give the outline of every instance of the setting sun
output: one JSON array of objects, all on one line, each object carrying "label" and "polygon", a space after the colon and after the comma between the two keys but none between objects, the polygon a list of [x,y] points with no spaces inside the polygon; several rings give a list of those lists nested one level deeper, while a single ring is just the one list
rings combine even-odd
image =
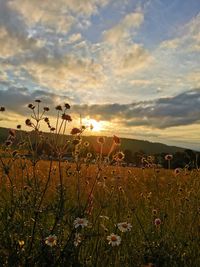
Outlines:
[{"label": "setting sun", "polygon": [[102,123],[101,121],[97,121],[94,119],[87,118],[83,120],[83,121],[86,126],[91,127],[91,130],[97,132],[103,131],[102,130],[103,128]]}]

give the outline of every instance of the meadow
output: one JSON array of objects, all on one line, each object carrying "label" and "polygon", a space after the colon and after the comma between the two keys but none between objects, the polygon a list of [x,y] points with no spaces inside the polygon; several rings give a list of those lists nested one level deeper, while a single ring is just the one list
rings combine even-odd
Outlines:
[{"label": "meadow", "polygon": [[[153,157],[142,158],[143,168],[123,167],[124,154],[120,149],[120,138],[113,136],[113,140],[109,147],[105,147],[105,137],[97,137],[97,149],[95,153],[91,153],[89,142],[83,142],[82,137],[88,129],[82,125],[78,128],[72,128],[70,131],[72,138],[65,141],[65,133],[69,130],[72,119],[68,113],[70,108],[68,104],[56,107],[57,119],[53,127],[47,116],[49,107],[42,107],[41,100],[36,100],[34,104],[27,105],[33,114],[25,123],[31,130],[15,144],[16,136],[20,134],[20,125],[16,126],[18,130],[10,130],[7,138],[1,147],[0,162],[0,266],[73,266],[81,267],[85,266],[98,267],[110,266],[119,267],[162,267],[167,266],[196,267],[200,266],[200,173],[198,169],[189,170],[185,168],[173,170],[169,166],[173,159],[172,155],[165,155],[168,162],[168,169],[164,169],[154,163]],[[38,152],[44,137],[40,129],[42,123],[46,123],[52,135],[48,138],[48,149],[39,154]],[[68,161],[63,158],[67,150],[71,152],[73,160]],[[27,150],[30,156],[27,158]]]}]

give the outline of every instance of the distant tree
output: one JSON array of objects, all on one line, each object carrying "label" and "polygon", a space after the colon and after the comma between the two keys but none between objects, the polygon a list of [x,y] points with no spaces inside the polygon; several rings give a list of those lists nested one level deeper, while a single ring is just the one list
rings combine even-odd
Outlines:
[{"label": "distant tree", "polygon": [[126,159],[124,159],[127,164],[128,162],[128,164],[132,162],[134,161],[132,160],[134,160],[132,151],[128,149],[126,149],[124,150],[125,158]]},{"label": "distant tree", "polygon": [[189,168],[195,168],[196,163],[195,165],[196,159],[196,154],[193,150],[189,149],[185,149],[184,151],[186,156],[188,160],[187,164],[191,167]]}]

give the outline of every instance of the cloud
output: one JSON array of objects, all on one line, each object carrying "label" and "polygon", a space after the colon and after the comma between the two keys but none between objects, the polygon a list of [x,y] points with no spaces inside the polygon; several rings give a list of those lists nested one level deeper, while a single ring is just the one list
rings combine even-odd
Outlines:
[{"label": "cloud", "polygon": [[133,44],[133,45],[129,47],[121,60],[120,65],[118,71],[119,75],[121,72],[121,74],[125,72],[126,73],[132,73],[135,71],[145,67],[148,66],[152,58],[149,52],[140,45],[136,44]]},{"label": "cloud", "polygon": [[69,38],[67,43],[69,43],[69,44],[77,42],[81,40],[82,38],[82,37],[81,33],[76,33],[72,34]]},{"label": "cloud", "polygon": [[[35,41],[31,38],[28,38],[28,35],[27,26],[20,13],[16,10],[12,8],[12,1],[8,0],[0,0],[0,31],[1,35],[0,39],[1,47],[1,55],[6,56],[10,56],[8,55],[13,54],[13,50],[16,52],[27,48],[33,46]],[[12,48],[15,47],[15,49]]]},{"label": "cloud", "polygon": [[130,104],[115,104],[93,105],[74,106],[74,110],[84,116],[88,115],[93,118],[100,120],[106,120],[116,122],[123,125],[124,127],[133,126],[146,126],[152,128],[157,128],[162,129],[176,126],[187,125],[192,124],[199,121],[200,115],[200,89],[195,89],[180,94],[173,97],[163,98],[158,99],[154,101],[148,101],[138,102]]},{"label": "cloud", "polygon": [[59,32],[69,32],[72,26],[78,23],[79,19],[84,20],[94,14],[98,13],[98,11],[109,3],[109,0],[72,0],[74,1],[68,0],[61,0],[54,2],[50,0],[41,1],[39,0],[30,1],[28,0],[17,0],[12,3],[12,6],[22,14],[29,25],[30,26],[40,23],[51,28],[55,29]]},{"label": "cloud", "polygon": [[33,103],[35,99],[41,99],[44,104],[50,106],[52,109],[52,105],[54,107],[59,104],[66,102],[71,102],[72,100],[68,97],[64,95],[60,94],[57,94],[40,90],[36,90],[32,92],[26,88],[22,88],[12,86],[5,90],[0,90],[0,105],[5,107],[7,111],[16,114],[23,116],[26,116],[27,110],[28,112],[27,106],[29,103]]},{"label": "cloud", "polygon": [[200,13],[199,13],[195,16],[187,23],[180,28],[179,29],[177,33],[177,37],[161,42],[160,47],[162,49],[176,50],[176,53],[179,49],[182,53],[195,52],[196,52],[200,51],[200,35],[199,31],[200,25]]},{"label": "cloud", "polygon": [[175,38],[175,39],[163,41],[160,46],[161,48],[166,49],[174,49],[178,48],[181,42],[182,41],[178,38]]},{"label": "cloud", "polygon": [[104,39],[106,42],[110,42],[112,44],[118,45],[119,42],[121,42],[130,37],[132,31],[139,28],[142,23],[144,19],[144,16],[142,12],[132,12],[134,13],[127,14],[117,25],[110,29],[104,32]]}]

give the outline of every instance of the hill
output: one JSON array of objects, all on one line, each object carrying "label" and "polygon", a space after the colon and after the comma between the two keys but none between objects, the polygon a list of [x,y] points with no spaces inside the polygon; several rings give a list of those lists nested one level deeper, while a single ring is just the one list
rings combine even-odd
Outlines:
[{"label": "hill", "polygon": [[[184,148],[174,146],[170,146],[160,143],[156,143],[148,141],[140,140],[135,139],[121,138],[121,144],[120,149],[123,151],[128,150],[132,152],[133,153],[137,152],[142,151],[147,154],[151,154],[170,153],[172,154],[178,152],[182,152],[186,149]],[[6,139],[7,138],[9,129],[8,128],[0,127],[0,143],[3,143]],[[83,136],[83,139],[90,142],[91,143],[93,147],[95,147],[97,142],[97,136]],[[112,137],[106,137],[106,143],[109,147],[110,146],[112,142]],[[70,139],[70,136],[66,136],[67,139]],[[49,133],[45,133],[45,135],[49,136]]]}]

